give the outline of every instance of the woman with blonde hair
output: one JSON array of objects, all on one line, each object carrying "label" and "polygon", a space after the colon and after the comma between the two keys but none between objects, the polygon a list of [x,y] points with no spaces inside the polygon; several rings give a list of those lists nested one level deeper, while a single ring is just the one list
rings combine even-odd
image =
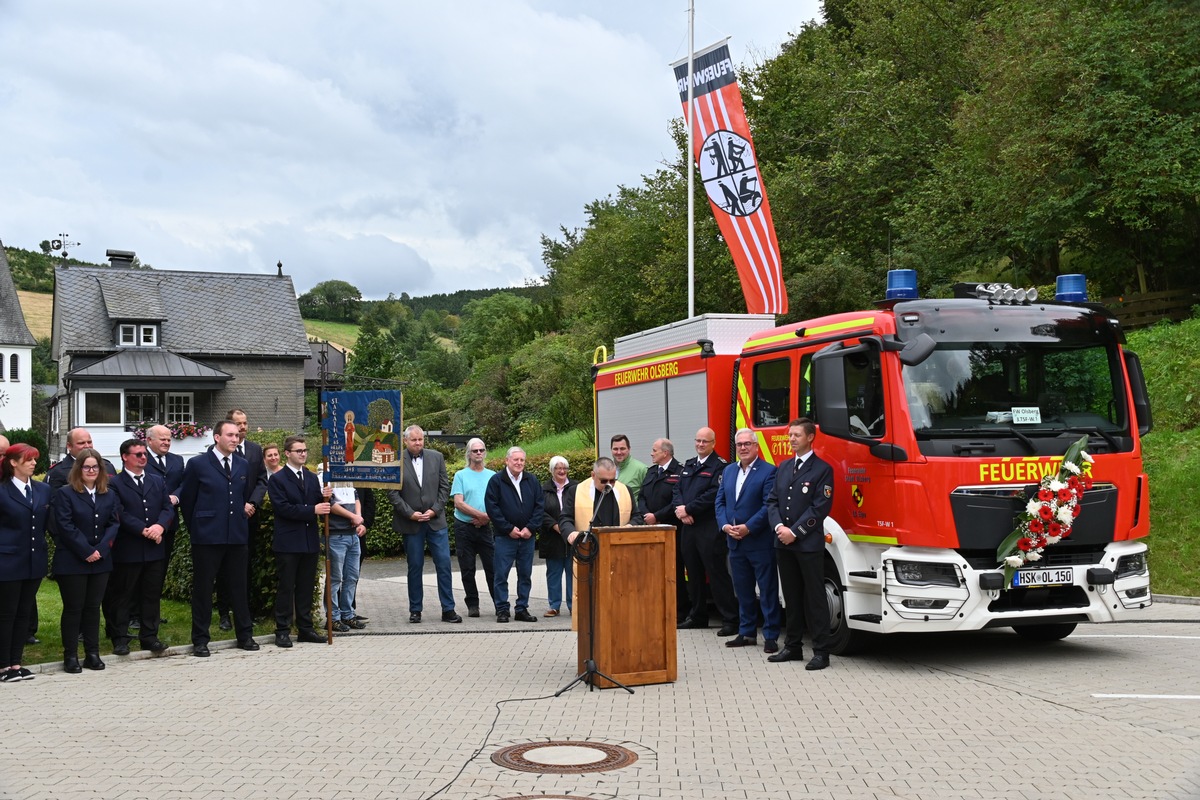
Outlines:
[{"label": "woman with blonde hair", "polygon": [[566,458],[556,455],[549,460],[550,478],[542,486],[545,497],[545,510],[538,542],[539,555],[545,559],[547,576],[549,608],[545,616],[552,617],[560,615],[564,594],[563,587],[565,575],[565,597],[568,613],[572,608],[573,576],[569,553],[559,530],[559,517],[561,513],[563,494],[569,487],[578,483],[568,478],[569,464]]}]

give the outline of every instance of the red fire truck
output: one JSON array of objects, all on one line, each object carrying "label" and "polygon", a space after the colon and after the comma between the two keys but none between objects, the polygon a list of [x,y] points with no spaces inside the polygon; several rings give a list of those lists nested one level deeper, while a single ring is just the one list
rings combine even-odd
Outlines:
[{"label": "red fire truck", "polygon": [[[1066,276],[1054,301],[1038,301],[1035,292],[999,285],[958,285],[954,299],[917,298],[915,275],[889,276],[888,298],[869,311],[843,313],[775,328],[772,316],[706,315],[618,339],[611,360],[599,355],[594,370],[597,442],[625,432],[640,450],[662,435],[684,444],[705,424],[717,431],[718,451],[729,459],[733,433],[742,426],[756,432],[762,457],[773,464],[789,456],[787,422],[808,416],[818,425],[817,452],[832,465],[839,482],[826,528],[826,587],[838,653],[853,652],[872,633],[969,630],[1010,626],[1028,638],[1051,640],[1068,636],[1079,622],[1116,620],[1152,604],[1145,537],[1149,534],[1149,489],[1139,439],[1152,428],[1150,407],[1138,356],[1127,349],[1119,321],[1101,306],[1087,302],[1081,276]],[[1021,568],[1007,585],[996,552],[1027,503],[1030,487],[1057,470],[1068,445],[1087,435],[1094,486],[1081,498],[1082,509],[1069,537],[1049,547],[1035,567]],[[677,453],[683,461],[691,454],[685,444]]]}]

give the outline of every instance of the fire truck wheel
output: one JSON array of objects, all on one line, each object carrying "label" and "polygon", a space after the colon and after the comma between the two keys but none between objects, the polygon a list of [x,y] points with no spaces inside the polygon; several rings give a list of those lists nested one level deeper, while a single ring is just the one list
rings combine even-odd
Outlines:
[{"label": "fire truck wheel", "polygon": [[836,566],[827,558],[825,564],[825,590],[830,613],[831,643],[830,652],[835,655],[851,655],[862,650],[868,644],[870,633],[851,629],[848,625],[843,600],[843,585],[839,577]]},{"label": "fire truck wheel", "polygon": [[1034,641],[1045,642],[1056,641],[1066,638],[1076,629],[1076,623],[1051,623],[1049,624],[1040,624],[1020,625],[1012,626],[1015,632],[1025,638]]}]

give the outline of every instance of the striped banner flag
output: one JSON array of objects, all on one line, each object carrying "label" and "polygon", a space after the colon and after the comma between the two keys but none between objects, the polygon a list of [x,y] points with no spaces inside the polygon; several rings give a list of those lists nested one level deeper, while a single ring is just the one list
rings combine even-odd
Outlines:
[{"label": "striped banner flag", "polygon": [[[693,83],[694,155],[718,226],[729,247],[738,272],[749,313],[785,314],[788,308],[777,239],[763,182],[758,167],[733,64],[725,40],[698,52],[693,58]],[[688,87],[687,58],[672,64],[686,120]]]}]

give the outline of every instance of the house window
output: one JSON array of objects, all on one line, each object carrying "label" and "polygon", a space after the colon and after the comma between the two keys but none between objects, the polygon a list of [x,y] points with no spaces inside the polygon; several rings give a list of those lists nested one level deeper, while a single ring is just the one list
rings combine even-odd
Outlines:
[{"label": "house window", "polygon": [[159,408],[159,393],[142,393],[126,392],[125,397],[125,424],[156,423],[160,421]]},{"label": "house window", "polygon": [[0,354],[0,381],[4,380],[4,358],[2,354]]},{"label": "house window", "polygon": [[142,325],[140,328],[140,346],[152,347],[157,345],[157,328],[153,325]]},{"label": "house window", "polygon": [[136,325],[121,325],[119,329],[119,336],[118,343],[122,346],[136,346],[137,342],[136,333]]},{"label": "house window", "polygon": [[19,355],[14,353],[10,358],[9,381],[20,381],[19,374]]},{"label": "house window", "polygon": [[117,425],[121,424],[122,398],[121,391],[89,391],[83,393],[83,424],[100,425],[112,424]]},{"label": "house window", "polygon": [[166,423],[194,423],[193,402],[193,393],[175,393],[167,392],[166,397]]},{"label": "house window", "polygon": [[121,324],[118,329],[118,345],[124,347],[155,347],[158,343],[158,326],[153,324]]}]

